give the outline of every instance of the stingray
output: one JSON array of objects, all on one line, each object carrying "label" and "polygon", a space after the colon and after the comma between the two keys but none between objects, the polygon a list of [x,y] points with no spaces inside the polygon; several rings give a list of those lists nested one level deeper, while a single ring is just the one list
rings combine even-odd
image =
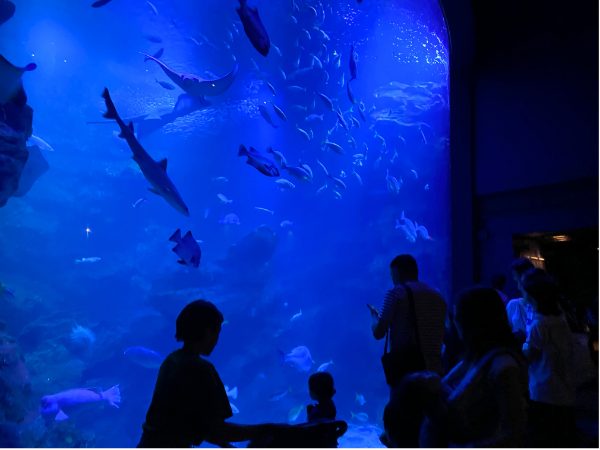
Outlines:
[{"label": "stingray", "polygon": [[25,72],[34,70],[37,67],[35,63],[28,64],[24,67],[18,67],[14,65],[1,55],[0,56],[0,104],[8,102],[19,90],[22,84],[21,77]]},{"label": "stingray", "polygon": [[197,97],[214,96],[222,94],[230,87],[234,80],[239,67],[236,63],[232,71],[220,78],[212,79],[204,79],[195,75],[191,74],[178,73],[170,68],[163,62],[159,59],[153,56],[142,53],[147,60],[151,60],[157,63],[167,76],[178,86],[189,95]]},{"label": "stingray", "polygon": [[6,22],[7,21],[14,15],[15,11],[15,7],[14,3],[8,0],[0,0],[0,25]]}]

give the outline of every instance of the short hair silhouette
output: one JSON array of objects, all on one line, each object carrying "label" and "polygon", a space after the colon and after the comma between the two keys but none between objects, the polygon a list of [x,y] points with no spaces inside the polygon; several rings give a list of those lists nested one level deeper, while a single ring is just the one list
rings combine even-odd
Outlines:
[{"label": "short hair silhouette", "polygon": [[560,295],[558,286],[554,279],[546,272],[541,269],[533,269],[526,272],[522,278],[522,285],[527,294],[534,300],[536,311],[543,315],[559,315],[561,311],[559,305]]},{"label": "short hair silhouette", "polygon": [[417,263],[415,259],[412,255],[408,254],[402,254],[397,256],[391,261],[390,266],[391,269],[395,270],[406,278],[413,280],[418,280],[418,268]]},{"label": "short hair silhouette", "polygon": [[205,300],[195,300],[185,306],[179,314],[176,320],[176,332],[175,336],[176,340],[185,342],[192,341],[198,341],[203,339],[207,328],[215,329],[221,325],[224,319],[222,314],[214,304]]},{"label": "short hair silhouette", "polygon": [[515,259],[511,264],[511,268],[512,272],[516,274],[520,277],[526,272],[534,268],[534,266],[529,259],[524,257],[520,257]]},{"label": "short hair silhouette", "polygon": [[327,372],[318,372],[313,374],[309,378],[309,389],[315,396],[317,400],[323,400],[332,398],[335,393],[334,382],[332,375]]}]

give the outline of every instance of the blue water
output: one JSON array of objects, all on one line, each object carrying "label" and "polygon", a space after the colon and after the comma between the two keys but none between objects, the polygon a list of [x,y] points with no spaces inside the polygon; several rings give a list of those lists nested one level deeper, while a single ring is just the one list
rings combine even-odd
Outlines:
[{"label": "blue water", "polygon": [[[19,425],[22,446],[135,446],[158,372],[124,357],[124,348],[142,345],[164,355],[175,349],[174,320],[183,305],[196,298],[210,299],[223,311],[226,321],[216,350],[210,357],[228,388],[238,387],[236,422],[287,421],[290,410],[310,402],[307,390],[308,373],[280,364],[279,354],[302,344],[310,349],[314,362],[311,372],[326,361],[335,380],[338,417],[352,423],[342,446],[374,446],[388,392],[379,363],[383,344],[372,339],[367,302],[379,306],[390,284],[388,263],[396,254],[410,252],[418,259],[422,279],[446,293],[449,273],[449,164],[448,41],[443,17],[436,0],[376,1],[255,1],[273,45],[266,59],[248,41],[231,0],[175,1],[151,0],[159,15],[143,0],[114,0],[102,8],[90,8],[91,0],[18,0],[16,16],[0,28],[0,53],[17,66],[35,62],[39,68],[24,75],[24,85],[34,113],[33,131],[55,149],[42,153],[51,167],[24,198],[12,198],[0,211],[0,282],[15,294],[3,296],[7,333],[18,340],[31,379],[31,410],[36,412],[41,396],[79,387],[108,388],[119,383],[122,399],[120,409],[94,404],[63,422],[46,422],[34,413]],[[125,142],[116,136],[117,124],[87,124],[103,120],[102,88],[108,87],[119,113],[126,118],[173,108],[181,89],[165,90],[156,81],[170,81],[154,62],[145,62],[140,52],[153,53],[164,47],[162,59],[174,69],[208,78],[220,77],[240,65],[234,84],[222,95],[208,98],[210,105],[138,138],[153,159],[168,158],[168,172],[190,210],[189,219],[151,193]],[[296,188],[286,191],[236,156],[240,143],[263,151],[270,146],[283,153],[290,165],[308,163],[315,177],[307,184],[282,173]],[[179,265],[168,238],[178,228],[191,231],[203,250],[199,269]],[[366,123],[346,96],[351,43],[357,54],[358,74],[351,86],[356,100],[364,102]],[[405,217],[426,227],[431,239],[395,227],[404,210]],[[317,96],[318,91],[329,96],[351,126],[348,132],[336,124],[338,119]],[[316,193],[328,181],[316,159],[348,186],[335,192],[332,184]],[[92,331],[95,340],[74,342],[70,333],[77,325]],[[327,138],[345,148],[344,156],[321,148]],[[258,105],[265,104],[278,128],[271,127],[259,113]],[[239,216],[239,225],[219,223],[230,212]],[[270,101],[286,112],[287,123],[274,114]],[[308,114],[323,115],[323,121],[305,122]],[[102,258],[95,262],[76,263],[77,258]],[[295,126],[314,135],[309,142]],[[367,403],[358,405],[355,394],[363,394]],[[269,401],[274,394],[288,391],[282,399]],[[307,90],[299,93],[287,88],[293,84]],[[216,195],[221,193],[233,202],[224,204]],[[294,70],[318,65],[293,77]],[[358,413],[369,414],[365,422],[355,419]],[[161,38],[162,43],[149,42],[147,35]],[[306,420],[304,410],[295,422]],[[352,127],[351,115],[361,125]]]}]

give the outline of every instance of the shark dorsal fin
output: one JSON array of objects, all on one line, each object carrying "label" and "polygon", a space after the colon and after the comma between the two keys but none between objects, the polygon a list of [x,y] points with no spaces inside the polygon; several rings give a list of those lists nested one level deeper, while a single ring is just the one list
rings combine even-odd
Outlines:
[{"label": "shark dorsal fin", "polygon": [[165,171],[167,170],[167,159],[165,158],[158,162],[159,166]]}]

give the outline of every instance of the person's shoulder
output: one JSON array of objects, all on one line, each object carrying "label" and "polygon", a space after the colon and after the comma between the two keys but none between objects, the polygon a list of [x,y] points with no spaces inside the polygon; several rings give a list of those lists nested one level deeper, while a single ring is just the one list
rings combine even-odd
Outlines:
[{"label": "person's shoulder", "polygon": [[520,357],[507,350],[505,351],[498,351],[497,353],[490,362],[489,371],[490,376],[495,379],[513,373],[520,374],[523,369],[523,362]]},{"label": "person's shoulder", "polygon": [[520,309],[524,308],[524,300],[522,297],[518,297],[509,300],[506,305],[507,310]]}]

